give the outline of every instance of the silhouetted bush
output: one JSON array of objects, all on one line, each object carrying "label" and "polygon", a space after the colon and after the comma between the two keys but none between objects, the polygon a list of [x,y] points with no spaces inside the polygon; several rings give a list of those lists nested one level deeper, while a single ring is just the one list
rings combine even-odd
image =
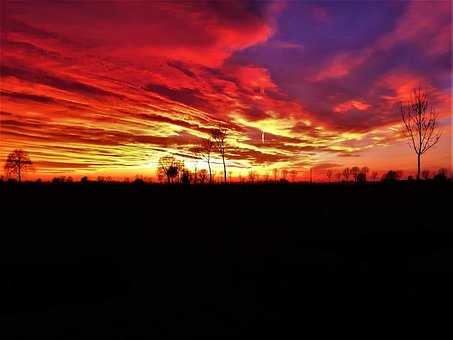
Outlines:
[{"label": "silhouetted bush", "polygon": [[134,185],[143,185],[145,184],[144,180],[140,178],[136,178],[133,182]]},{"label": "silhouetted bush", "polygon": [[398,181],[401,177],[401,176],[400,172],[392,170],[390,170],[382,177],[382,181],[387,182],[393,182]]}]

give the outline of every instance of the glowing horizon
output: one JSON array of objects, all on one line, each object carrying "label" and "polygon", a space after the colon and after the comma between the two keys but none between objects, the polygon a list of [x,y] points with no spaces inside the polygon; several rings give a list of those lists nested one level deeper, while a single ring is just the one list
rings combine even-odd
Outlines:
[{"label": "glowing horizon", "polygon": [[262,175],[276,168],[300,171],[299,179],[308,168],[316,168],[320,177],[328,168],[338,172],[342,167],[365,166],[380,172],[391,169],[413,174],[416,166],[415,157],[398,131],[400,125],[399,102],[409,99],[411,89],[422,85],[431,95],[443,133],[440,143],[423,157],[423,169],[451,168],[451,2],[374,2],[360,3],[326,2],[319,3],[234,1],[230,2],[161,2],[155,3],[114,1],[110,3],[94,2],[62,3],[2,2],[1,35],[1,166],[10,151],[18,148],[28,151],[37,171],[30,178],[50,178],[56,176],[109,176],[120,178],[139,175],[154,177],[158,159],[165,155],[172,155],[185,161],[189,169],[206,168],[206,164],[197,158],[196,149],[212,128],[222,125],[228,130],[227,169],[244,176],[252,169]]}]

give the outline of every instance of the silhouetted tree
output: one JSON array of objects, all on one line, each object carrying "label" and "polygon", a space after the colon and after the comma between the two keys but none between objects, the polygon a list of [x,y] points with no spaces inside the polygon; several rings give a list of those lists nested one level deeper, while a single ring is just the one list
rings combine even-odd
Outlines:
[{"label": "silhouetted tree", "polygon": [[344,178],[346,182],[349,181],[349,178],[351,174],[351,172],[349,168],[345,168],[343,171],[343,173],[342,173]]},{"label": "silhouetted tree", "polygon": [[88,183],[88,181],[89,181],[87,176],[83,176],[80,181],[83,185],[84,184]]},{"label": "silhouetted tree", "polygon": [[225,158],[226,141],[227,133],[226,129],[219,127],[219,128],[212,131],[212,136],[211,136],[215,143],[217,147],[217,149],[222,158],[223,165],[224,183],[228,182],[227,181],[227,177]]},{"label": "silhouetted tree", "polygon": [[360,168],[356,166],[355,166],[350,169],[350,174],[351,174],[354,181],[357,182],[357,178],[360,172]]},{"label": "silhouetted tree", "polygon": [[190,172],[186,169],[182,169],[181,172],[181,183],[184,184],[190,184],[191,182],[191,176]]},{"label": "silhouetted tree", "polygon": [[15,176],[18,182],[20,183],[22,179],[23,174],[26,172],[32,171],[34,170],[32,162],[27,152],[20,149],[16,149],[8,155],[4,167],[5,172],[7,177]]},{"label": "silhouetted tree", "polygon": [[[203,170],[198,171],[197,178],[199,183],[203,184],[206,183],[207,177],[208,179],[208,174],[206,169],[201,169]],[[211,180],[211,178],[213,177],[209,176]]]},{"label": "silhouetted tree", "polygon": [[421,175],[424,180],[428,180],[430,177],[430,171],[426,169],[422,171]]},{"label": "silhouetted tree", "polygon": [[441,136],[441,133],[437,126],[437,121],[438,115],[433,109],[427,93],[420,88],[417,90],[413,90],[411,101],[405,104],[401,103],[400,107],[401,113],[403,133],[409,140],[409,146],[413,149],[417,156],[417,180],[420,179],[421,156],[438,142]]},{"label": "silhouetted tree", "polygon": [[366,177],[369,172],[371,170],[366,166],[365,166],[361,168],[360,171],[361,173],[365,174]]},{"label": "silhouetted tree", "polygon": [[362,184],[366,183],[366,174],[364,172],[360,172],[357,176],[356,179],[356,183]]},{"label": "silhouetted tree", "polygon": [[209,177],[209,183],[212,183],[211,159],[211,157],[213,150],[214,146],[215,148],[215,143],[213,140],[212,136],[209,136],[209,138],[203,140],[202,143],[201,147],[197,149],[197,153],[198,153],[200,157],[206,161],[208,165]]},{"label": "silhouetted tree", "polygon": [[282,179],[285,183],[287,180],[288,174],[288,170],[286,169],[284,169],[280,171],[281,175],[281,181]]},{"label": "silhouetted tree", "polygon": [[180,170],[182,170],[181,163],[172,156],[164,156],[159,159],[159,163],[158,172],[165,175],[167,178],[167,183],[169,183],[175,178],[179,175]]},{"label": "silhouetted tree", "polygon": [[274,182],[278,182],[277,181],[279,170],[276,168],[274,168],[272,171],[274,179]]},{"label": "silhouetted tree", "polygon": [[250,170],[248,174],[248,178],[250,183],[254,183],[256,179],[257,175],[257,174],[254,170]]}]

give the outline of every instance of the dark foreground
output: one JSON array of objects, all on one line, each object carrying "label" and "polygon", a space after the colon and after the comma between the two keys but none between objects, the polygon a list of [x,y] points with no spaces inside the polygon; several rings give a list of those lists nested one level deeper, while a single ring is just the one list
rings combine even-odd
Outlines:
[{"label": "dark foreground", "polygon": [[367,326],[368,333],[373,334],[393,325],[414,330],[427,325],[428,317],[436,319],[433,331],[450,322],[453,292],[453,228],[451,224],[451,199],[452,187],[451,183],[402,183],[359,186],[324,185],[200,186],[171,186],[94,184],[29,184],[20,186],[1,183],[2,217],[0,240],[0,320],[1,338],[51,339],[156,338],[162,337],[185,338],[196,336],[241,335],[245,337],[301,338],[313,328],[319,336],[325,332],[357,332],[360,326]]}]

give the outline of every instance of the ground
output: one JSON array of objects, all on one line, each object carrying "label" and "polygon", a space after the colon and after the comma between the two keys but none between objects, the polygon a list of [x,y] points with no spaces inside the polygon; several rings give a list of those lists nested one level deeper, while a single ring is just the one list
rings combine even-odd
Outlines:
[{"label": "ground", "polygon": [[[2,182],[1,187],[3,221],[0,231],[1,267],[0,319],[5,337],[33,339],[43,336],[48,339],[63,337],[71,339],[190,337],[204,335],[211,337],[220,335],[285,338],[299,337],[314,327],[320,335],[328,329],[353,331],[357,324],[366,325],[401,323],[401,314],[422,317],[440,310],[438,304],[448,306],[452,297],[453,247],[453,231],[450,220],[452,183],[381,183],[362,185],[302,185],[293,184],[190,186],[171,185],[74,183],[62,184],[18,184]],[[379,308],[385,308],[379,319],[370,315]],[[413,318],[411,327],[418,325]]]}]

